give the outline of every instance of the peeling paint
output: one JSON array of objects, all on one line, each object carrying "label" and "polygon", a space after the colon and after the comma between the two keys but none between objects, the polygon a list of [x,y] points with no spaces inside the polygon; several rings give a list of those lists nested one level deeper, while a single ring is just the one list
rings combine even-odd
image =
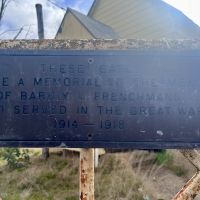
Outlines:
[{"label": "peeling paint", "polygon": [[198,171],[185,185],[181,190],[174,198],[173,200],[191,200],[195,198],[198,194],[200,190],[200,172]]},{"label": "peeling paint", "polygon": [[144,130],[140,130],[140,133],[146,133],[146,131]]},{"label": "peeling paint", "polygon": [[156,133],[161,136],[165,135],[164,134],[163,131],[159,130],[158,129]]},{"label": "peeling paint", "polygon": [[94,149],[82,149],[80,153],[80,200],[94,200]]},{"label": "peeling paint", "polygon": [[62,143],[59,145],[59,148],[69,148],[69,146],[67,146],[64,142],[60,142]]}]

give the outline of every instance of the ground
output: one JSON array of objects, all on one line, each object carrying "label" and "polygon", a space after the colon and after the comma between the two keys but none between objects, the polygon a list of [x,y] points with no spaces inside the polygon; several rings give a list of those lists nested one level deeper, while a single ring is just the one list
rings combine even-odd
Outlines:
[{"label": "ground", "polygon": [[[178,151],[173,150],[162,153],[157,153],[145,151],[134,151],[122,153],[108,153],[100,157],[99,166],[95,171],[95,200],[167,200],[172,198],[186,182],[195,173],[195,169],[189,163]],[[32,154],[30,162],[27,166],[17,169],[10,169],[4,163],[0,168],[0,195],[3,200],[73,200],[77,200],[79,197],[79,193],[78,189],[79,185],[79,159],[77,153],[69,153],[66,158],[63,158],[59,152],[53,152],[48,160],[42,160],[38,153]]]}]

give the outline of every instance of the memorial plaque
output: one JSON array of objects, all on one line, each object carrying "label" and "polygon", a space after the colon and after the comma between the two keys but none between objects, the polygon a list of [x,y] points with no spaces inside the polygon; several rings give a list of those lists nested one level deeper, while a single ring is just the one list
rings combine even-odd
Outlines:
[{"label": "memorial plaque", "polygon": [[40,50],[0,50],[0,146],[49,147],[61,146],[76,147],[87,147],[138,148],[190,148],[200,146],[200,50],[154,50],[108,50],[98,51]]}]

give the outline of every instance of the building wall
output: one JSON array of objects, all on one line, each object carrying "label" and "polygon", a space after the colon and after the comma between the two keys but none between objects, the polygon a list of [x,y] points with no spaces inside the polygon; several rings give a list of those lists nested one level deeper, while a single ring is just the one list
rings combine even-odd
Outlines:
[{"label": "building wall", "polygon": [[84,26],[80,24],[80,23],[69,11],[65,17],[65,18],[61,27],[62,27],[62,32],[57,34],[56,39],[91,39],[93,38],[90,33],[86,30]]},{"label": "building wall", "polygon": [[169,12],[175,12],[174,15],[179,12],[169,8],[170,7],[160,1],[162,0],[98,0],[96,6],[90,16],[110,26],[119,33],[122,38],[126,38],[130,39],[134,38],[143,39],[147,39],[170,38],[174,39],[179,38],[188,38],[193,37],[193,33],[190,28],[187,28],[189,22],[182,25],[182,18],[178,24],[181,25],[177,27],[177,23],[175,23],[174,20],[178,20],[171,17]]}]

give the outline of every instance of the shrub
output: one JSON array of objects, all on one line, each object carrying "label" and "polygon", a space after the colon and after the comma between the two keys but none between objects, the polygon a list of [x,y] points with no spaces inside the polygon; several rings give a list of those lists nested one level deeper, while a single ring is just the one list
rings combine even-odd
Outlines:
[{"label": "shrub", "polygon": [[29,163],[30,158],[29,155],[29,151],[28,149],[24,149],[20,150],[19,148],[2,148],[0,151],[0,155],[3,160],[7,161],[7,165],[8,165],[10,169],[14,169],[23,167],[28,163]]}]

